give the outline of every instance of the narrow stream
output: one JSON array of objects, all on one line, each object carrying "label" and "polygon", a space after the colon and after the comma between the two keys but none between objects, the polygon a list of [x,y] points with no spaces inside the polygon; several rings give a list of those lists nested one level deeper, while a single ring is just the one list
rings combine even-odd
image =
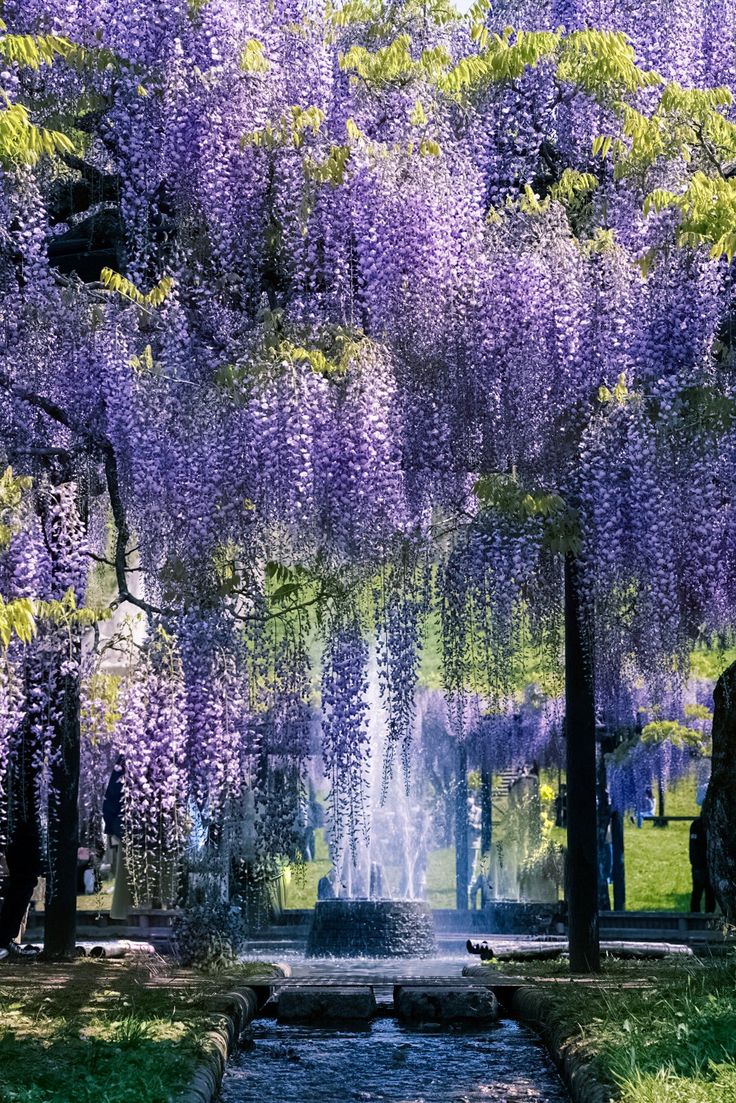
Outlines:
[{"label": "narrow stream", "polygon": [[386,1103],[566,1103],[570,1099],[546,1051],[532,1032],[510,1019],[480,1031],[447,1031],[425,1034],[403,1028],[392,1018],[378,1018],[363,1032],[277,1025],[269,1020],[254,1021],[244,1050],[234,1057],[223,1082],[222,1103]]}]

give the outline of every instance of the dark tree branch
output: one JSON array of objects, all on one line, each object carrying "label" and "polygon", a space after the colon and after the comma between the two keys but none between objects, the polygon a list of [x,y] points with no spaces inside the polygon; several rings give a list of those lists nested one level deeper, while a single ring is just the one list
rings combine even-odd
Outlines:
[{"label": "dark tree branch", "polygon": [[116,604],[126,602],[140,608],[149,615],[172,616],[173,610],[159,608],[134,595],[129,591],[127,583],[127,548],[130,537],[130,532],[120,489],[117,459],[113,446],[109,441],[105,441],[103,448],[104,464],[107,487],[116,530],[114,566],[119,593]]},{"label": "dark tree branch", "polygon": [[6,392],[46,414],[52,420],[88,442],[97,451],[102,454],[109,498],[116,530],[114,566],[119,595],[113,604],[129,603],[151,615],[171,616],[173,611],[159,608],[132,594],[128,589],[126,573],[127,569],[127,546],[131,536],[120,488],[116,453],[112,443],[103,435],[86,426],[80,426],[62,407],[50,400],[15,383],[4,373],[0,373],[0,385]]},{"label": "dark tree branch", "polygon": [[[311,598],[259,616],[238,613],[231,610],[231,614],[235,620],[245,623],[264,623],[299,612],[320,603],[329,596],[329,592],[323,585],[316,596]],[[233,591],[245,596],[244,591]]]},{"label": "dark tree branch", "polygon": [[[159,607],[131,593],[127,583],[130,531],[120,486],[117,458],[114,447],[107,437],[85,425],[80,425],[58,404],[13,382],[7,374],[0,372],[0,387],[15,398],[27,403],[87,442],[102,457],[108,494],[116,532],[114,557],[112,561],[89,552],[91,558],[114,568],[118,593],[117,598],[112,602],[113,608],[125,602],[142,610],[149,616],[173,617],[176,610]],[[302,602],[268,613],[261,617],[242,615],[231,610],[232,617],[240,622],[268,621],[292,614],[317,604],[329,596],[323,585],[315,596]],[[26,451],[35,454],[69,454],[66,449],[34,449]]]}]

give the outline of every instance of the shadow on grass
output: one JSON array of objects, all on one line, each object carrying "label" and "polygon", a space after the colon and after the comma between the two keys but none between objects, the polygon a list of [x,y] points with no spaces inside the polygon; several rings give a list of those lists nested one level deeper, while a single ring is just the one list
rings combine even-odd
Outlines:
[{"label": "shadow on grass", "polygon": [[199,1049],[193,1035],[177,1039],[157,1039],[146,1036],[145,1020],[122,1020],[110,1027],[111,1038],[96,1037],[100,1026],[86,1025],[76,1017],[56,1022],[38,1038],[26,1031],[27,1022],[0,1035],[0,1103],[154,1103],[167,1103],[170,1097],[185,1086],[195,1066]]}]

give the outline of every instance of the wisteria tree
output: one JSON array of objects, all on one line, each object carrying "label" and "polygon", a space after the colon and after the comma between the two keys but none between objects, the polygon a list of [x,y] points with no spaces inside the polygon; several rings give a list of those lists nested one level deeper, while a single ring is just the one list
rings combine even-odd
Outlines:
[{"label": "wisteria tree", "polygon": [[[332,845],[343,849],[364,830],[367,665],[374,640],[389,725],[388,778],[412,734],[417,670],[428,611],[441,617],[445,687],[457,741],[466,739],[466,698],[476,694],[492,714],[508,699],[529,645],[559,664],[566,641],[572,967],[597,968],[595,725],[629,723],[635,683],[656,703],[678,696],[692,641],[732,627],[734,388],[729,321],[731,281],[733,14],[729,3],[518,3],[459,15],[447,2],[353,0],[339,7],[298,1],[83,4],[8,0],[3,13],[0,127],[0,418],[3,458],[28,479],[35,520],[9,540],[7,598],[62,599],[70,586],[82,603],[89,564],[100,562],[115,576],[114,604],[139,610],[151,629],[120,696],[119,745],[131,765],[126,797],[129,823],[152,816],[138,843],[140,894],[155,896],[144,872],[184,837],[191,810],[218,831],[238,819],[248,793],[255,800],[259,858],[294,849],[301,775],[310,747],[310,639],[316,628],[324,643],[319,673],[323,756],[331,784]],[[75,854],[76,723],[49,737],[25,718],[79,696],[80,652],[42,642],[42,632],[29,644],[11,643],[8,670],[25,671],[51,650],[57,674],[6,698],[0,759],[32,753],[39,792],[66,808],[65,844],[51,836],[50,866],[60,877]],[[294,807],[275,809],[272,777],[289,777]],[[74,926],[68,923],[53,953],[70,953]],[[39,573],[44,555],[56,557],[52,581]]]}]

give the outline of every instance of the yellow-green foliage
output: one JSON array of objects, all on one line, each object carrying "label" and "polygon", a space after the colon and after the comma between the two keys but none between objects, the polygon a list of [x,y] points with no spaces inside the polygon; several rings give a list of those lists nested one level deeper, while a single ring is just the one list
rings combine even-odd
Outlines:
[{"label": "yellow-green foliage", "polygon": [[4,102],[5,106],[0,106],[0,164],[6,167],[16,164],[33,165],[44,155],[52,156],[56,154],[73,152],[73,143],[62,133],[35,126],[31,121],[28,111],[23,105],[11,102],[4,93],[0,93],[0,105]]},{"label": "yellow-green foliage", "polygon": [[496,82],[518,80],[528,68],[534,68],[544,61],[554,64],[557,80],[577,88],[596,98],[612,102],[634,94],[642,89],[663,82],[659,74],[637,67],[632,45],[624,33],[588,29],[565,35],[562,31],[550,32],[531,32],[509,28],[501,35],[490,34],[479,19],[473,25],[471,33],[480,50],[460,60],[438,83],[441,90],[456,98],[479,91]]},{"label": "yellow-green foliage", "polygon": [[326,327],[316,340],[312,334],[292,334],[293,339],[285,338],[281,324],[281,311],[264,312],[262,359],[260,367],[250,359],[241,364],[227,364],[220,368],[215,377],[215,384],[237,402],[264,368],[269,372],[277,365],[308,363],[314,372],[332,380],[343,379],[363,350],[369,347],[368,340],[360,330],[334,326]]},{"label": "yellow-green foliage", "polygon": [[[344,3],[336,5],[328,1],[326,8],[326,21],[333,29],[361,25],[363,34],[367,40],[378,41],[390,35],[395,27],[395,14],[390,0],[350,0]],[[405,21],[416,19],[439,26],[458,20],[458,12],[451,0],[405,0],[402,11],[402,16]]]},{"label": "yellow-green foliage", "polygon": [[695,703],[685,704],[684,712],[687,719],[697,721],[712,722],[713,716],[712,711],[705,706]]},{"label": "yellow-green foliage", "polygon": [[161,366],[159,362],[154,359],[151,345],[147,344],[140,356],[134,356],[130,359],[129,364],[138,374],[156,374],[160,372]]},{"label": "yellow-green foliage", "polygon": [[659,158],[676,159],[717,174],[736,157],[736,127],[726,116],[733,103],[732,93],[726,88],[684,89],[674,81],[664,88],[655,110],[649,116],[621,103],[617,105],[623,124],[622,139],[601,136],[594,141],[594,154],[614,154],[616,176],[621,177],[634,174],[643,175]]},{"label": "yellow-green foliage", "polygon": [[[541,200],[531,185],[526,184],[518,200],[508,197],[503,208],[490,208],[487,217],[488,224],[497,225],[503,222],[505,215],[520,211],[525,214],[533,216],[544,214],[553,202],[561,203],[570,213],[587,200],[588,196],[598,187],[598,181],[595,176],[572,169],[566,169],[558,182],[550,187],[548,196]],[[586,245],[590,249],[590,241]]]},{"label": "yellow-green foliage", "polygon": [[83,698],[81,719],[83,731],[92,746],[96,746],[111,738],[120,719],[120,676],[99,671],[91,675],[89,682],[89,693]]},{"label": "yellow-green foliage", "polygon": [[20,524],[16,515],[22,503],[24,494],[32,487],[32,478],[25,476],[16,476],[9,465],[0,476],[0,552],[7,548],[12,538],[20,529]]},{"label": "yellow-green foliage", "polygon": [[634,94],[642,89],[663,83],[662,77],[654,71],[641,69],[636,64],[634,49],[626,35],[621,32],[588,29],[570,33],[562,40],[557,65],[557,79],[575,86],[591,95],[611,100]]},{"label": "yellow-green foliage", "polygon": [[52,34],[39,36],[8,34],[6,25],[0,19],[0,55],[6,62],[33,69],[39,69],[42,64],[51,64],[56,57],[66,57],[73,53],[76,48],[66,38]]},{"label": "yellow-green foliage", "polygon": [[341,185],[344,181],[348,163],[351,155],[351,147],[347,145],[332,145],[329,149],[326,158],[320,162],[307,157],[304,161],[304,170],[307,177],[318,183],[328,183],[335,187]]},{"label": "yellow-green foliage", "polygon": [[603,384],[598,390],[598,400],[603,404],[623,405],[634,396],[629,390],[627,383],[625,374],[621,372],[613,389],[613,391]]},{"label": "yellow-green foliage", "polygon": [[563,173],[559,181],[550,188],[550,195],[552,199],[557,200],[566,206],[596,190],[598,186],[598,180],[594,175],[567,168]]},{"label": "yellow-green foliage", "polygon": [[326,9],[326,20],[336,27],[342,27],[356,24],[372,22],[382,19],[384,15],[384,6],[381,0],[348,0],[343,4],[338,6],[328,3]]},{"label": "yellow-green foliage", "polygon": [[360,45],[354,45],[340,57],[340,66],[344,71],[352,73],[364,80],[369,86],[378,87],[411,77],[414,73],[414,63],[411,53],[411,38],[407,33],[398,36],[387,46],[371,51]]},{"label": "yellow-green foliage", "polygon": [[[665,87],[655,110],[649,116],[624,103],[614,105],[622,121],[621,136],[601,135],[593,143],[593,155],[613,156],[616,177],[635,176],[642,178],[660,160],[678,161],[691,171],[682,192],[656,188],[645,200],[645,212],[677,209],[681,216],[678,234],[679,245],[695,247],[709,245],[713,260],[725,256],[731,261],[736,253],[736,181],[730,176],[736,157],[736,126],[727,116],[733,105],[733,97],[728,88],[686,89],[673,82]],[[657,255],[652,250],[639,261],[643,274],[647,274]]]},{"label": "yellow-green foliage", "polygon": [[46,621],[56,626],[70,628],[74,627],[81,628],[91,627],[99,621],[110,618],[111,611],[106,608],[78,607],[73,587],[69,587],[61,600],[45,601],[38,601],[34,603],[35,615],[38,620]]},{"label": "yellow-green foliage", "polygon": [[133,283],[123,276],[109,268],[103,268],[100,278],[102,285],[110,292],[119,294],[139,306],[144,307],[157,307],[163,303],[170,293],[173,286],[173,280],[169,277],[163,277],[148,293],[142,293]]},{"label": "yellow-green foliage", "polygon": [[344,377],[367,340],[361,335],[356,335],[338,326],[329,336],[324,348],[316,347],[308,348],[294,345],[287,340],[280,343],[277,353],[278,358],[287,361],[309,363],[313,371],[327,378],[339,378]]},{"label": "yellow-green foliage", "polygon": [[548,516],[564,508],[564,501],[559,495],[544,493],[529,493],[513,476],[498,474],[482,476],[475,484],[475,494],[484,505],[495,509],[508,516],[525,519],[537,516]]},{"label": "yellow-green foliage", "polygon": [[422,51],[417,60],[412,57],[410,34],[401,34],[387,45],[372,51],[360,45],[354,45],[344,54],[340,56],[340,68],[360,79],[375,92],[391,85],[403,86],[416,78],[437,82],[443,79],[451,63],[451,57],[444,47],[438,46]]},{"label": "yellow-green foliage", "polygon": [[311,132],[313,136],[318,133],[325,118],[325,111],[313,105],[305,108],[293,104],[278,120],[242,136],[240,144],[242,149],[252,146],[274,149],[290,145],[297,149],[301,147],[306,133]]},{"label": "yellow-green foliage", "polygon": [[688,746],[698,750],[703,748],[703,734],[699,731],[681,724],[677,721],[665,720],[658,720],[648,723],[643,727],[641,737],[642,743],[652,745],[667,741],[676,746]]},{"label": "yellow-green foliage", "polygon": [[725,255],[730,263],[736,254],[736,180],[732,178],[712,177],[699,170],[692,175],[684,192],[680,195],[660,189],[650,193],[645,203],[645,211],[660,211],[668,207],[677,208],[682,215],[677,237],[681,245],[696,247],[709,244],[712,260]]},{"label": "yellow-green foliage", "polygon": [[0,595],[0,643],[6,649],[15,635],[22,643],[29,643],[36,631],[35,609],[34,602],[29,598],[14,599],[7,603]]},{"label": "yellow-green foliage", "polygon": [[495,474],[480,477],[473,489],[481,504],[521,524],[538,517],[544,524],[544,545],[555,554],[577,553],[580,548],[580,532],[579,517],[576,510],[569,506],[561,496],[540,491],[531,492],[520,485],[514,476]]},{"label": "yellow-green foliage", "polygon": [[452,96],[459,97],[465,94],[481,90],[491,84],[501,81],[519,79],[527,68],[534,68],[544,59],[551,59],[555,57],[562,41],[562,32],[514,32],[512,28],[507,28],[503,35],[494,34],[489,36],[479,29],[475,37],[482,49],[476,54],[471,54],[461,60],[438,81],[439,89]]},{"label": "yellow-green foliage", "polygon": [[425,126],[428,121],[428,117],[420,100],[417,100],[410,114],[409,119],[412,126],[419,127]]},{"label": "yellow-green foliage", "polygon": [[[0,92],[0,165],[35,165],[41,157],[74,152],[74,145],[65,134],[34,125],[26,105],[11,101],[7,94]],[[8,33],[6,24],[0,18],[0,62],[34,70],[60,59],[78,68],[92,65],[103,69],[118,60],[106,49],[88,50],[73,43],[64,37],[54,34],[36,35]]]},{"label": "yellow-green foliage", "polygon": [[[34,637],[38,620],[45,620],[57,625],[88,627],[111,614],[108,609],[78,608],[74,591],[71,587],[60,601],[38,601],[28,597],[6,601],[0,595],[0,645],[6,649],[14,636],[26,644]],[[24,495],[32,488],[32,478],[25,476],[16,476],[11,467],[7,467],[0,477],[0,553],[7,548],[14,535],[21,531],[22,523],[18,515],[23,503]]]},{"label": "yellow-green foliage", "polygon": [[270,64],[264,53],[264,48],[261,42],[256,39],[249,39],[246,43],[240,55],[240,70],[247,73],[266,73],[270,68]]}]

